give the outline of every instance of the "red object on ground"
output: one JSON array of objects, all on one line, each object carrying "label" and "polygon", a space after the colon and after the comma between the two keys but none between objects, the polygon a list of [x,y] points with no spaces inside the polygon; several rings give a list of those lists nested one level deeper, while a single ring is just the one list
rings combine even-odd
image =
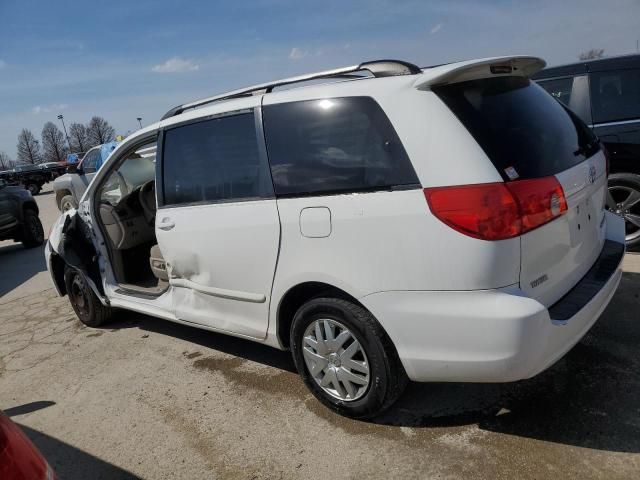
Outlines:
[{"label": "red object on ground", "polygon": [[55,480],[57,477],[43,456],[18,426],[7,417],[0,412],[0,479],[5,480]]}]

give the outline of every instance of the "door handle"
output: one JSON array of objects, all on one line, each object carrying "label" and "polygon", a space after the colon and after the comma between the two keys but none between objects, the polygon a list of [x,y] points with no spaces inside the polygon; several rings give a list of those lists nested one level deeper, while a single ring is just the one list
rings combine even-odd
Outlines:
[{"label": "door handle", "polygon": [[170,230],[175,227],[175,223],[169,219],[168,218],[164,218],[156,225],[159,229],[167,231]]}]

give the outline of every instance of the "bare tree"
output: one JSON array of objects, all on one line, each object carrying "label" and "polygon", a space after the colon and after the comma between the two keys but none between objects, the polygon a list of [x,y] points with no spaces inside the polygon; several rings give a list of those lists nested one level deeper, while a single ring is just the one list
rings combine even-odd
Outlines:
[{"label": "bare tree", "polygon": [[91,147],[109,142],[115,140],[115,130],[104,118],[95,116],[92,118],[87,126],[87,135],[89,142],[89,147]]},{"label": "bare tree", "polygon": [[584,52],[579,55],[579,59],[582,61],[597,59],[602,58],[604,55],[604,49],[591,49],[589,50]]},{"label": "bare tree", "polygon": [[87,128],[83,124],[79,123],[72,123],[69,128],[69,132],[71,148],[72,152],[78,153],[87,151],[89,148],[89,141],[87,137]]},{"label": "bare tree", "polygon": [[68,152],[68,148],[65,144],[65,140],[63,134],[55,124],[51,122],[46,122],[42,131],[42,145],[44,153],[44,161],[49,162],[57,162],[64,161]]},{"label": "bare tree", "polygon": [[12,169],[15,163],[14,161],[10,159],[9,155],[5,152],[4,151],[0,151],[0,170],[7,170]]},{"label": "bare tree", "polygon": [[23,163],[34,164],[41,163],[40,144],[31,131],[24,128],[18,136],[17,153],[17,160]]}]

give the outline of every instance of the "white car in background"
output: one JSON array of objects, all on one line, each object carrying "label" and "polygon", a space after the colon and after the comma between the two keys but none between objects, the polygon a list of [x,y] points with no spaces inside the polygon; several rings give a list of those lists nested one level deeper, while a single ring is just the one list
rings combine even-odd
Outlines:
[{"label": "white car in background", "polygon": [[607,159],[596,138],[579,119],[528,78],[546,64],[536,57],[512,56],[462,62],[422,69],[403,61],[384,60],[250,87],[173,108],[157,123],[128,136],[96,174],[76,210],[65,213],[55,225],[46,248],[47,264],[59,294],[67,294],[81,322],[98,327],[110,317],[113,308],[122,308],[291,350],[297,369],[311,391],[324,404],[345,415],[362,418],[378,414],[397,399],[408,381],[505,382],[532,377],[552,365],[585,334],[608,304],[620,280],[624,245],[624,221],[604,209],[607,178]]}]

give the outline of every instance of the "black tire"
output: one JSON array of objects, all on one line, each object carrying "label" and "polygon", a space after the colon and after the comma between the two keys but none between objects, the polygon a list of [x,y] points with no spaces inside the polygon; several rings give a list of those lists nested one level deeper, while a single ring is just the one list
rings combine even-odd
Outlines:
[{"label": "black tire", "polygon": [[102,304],[86,281],[83,273],[66,265],[64,274],[65,284],[71,305],[81,322],[87,326],[95,328],[104,324],[111,319],[112,309]]},{"label": "black tire", "polygon": [[[392,405],[400,396],[408,383],[408,379],[391,340],[371,313],[362,307],[347,300],[335,298],[315,298],[303,305],[295,314],[290,335],[290,343],[294,362],[301,377],[313,394],[326,406],[345,416],[364,419],[376,416]],[[354,396],[353,400],[344,400],[326,392],[312,375],[303,356],[303,339],[306,329],[320,319],[329,319],[345,326],[360,345],[368,364],[369,372],[369,381],[364,392]],[[326,367],[339,369],[344,366],[339,364]]]},{"label": "black tire", "polygon": [[34,183],[28,183],[25,187],[31,194],[32,196],[36,196],[40,192],[41,188],[38,184]]},{"label": "black tire", "polygon": [[61,198],[59,205],[59,209],[62,213],[72,208],[77,209],[78,207],[77,203],[73,197],[72,195],[66,195]]},{"label": "black tire", "polygon": [[24,213],[22,228],[21,241],[25,248],[32,248],[40,246],[44,243],[44,232],[42,224],[35,210],[27,209]]},{"label": "black tire", "polygon": [[628,248],[640,246],[640,225],[638,225],[640,218],[640,200],[630,205],[625,205],[625,201],[631,195],[636,195],[640,199],[640,175],[629,173],[615,173],[610,176],[608,183],[609,193],[615,204],[610,206],[611,210],[625,218],[625,242]]}]

